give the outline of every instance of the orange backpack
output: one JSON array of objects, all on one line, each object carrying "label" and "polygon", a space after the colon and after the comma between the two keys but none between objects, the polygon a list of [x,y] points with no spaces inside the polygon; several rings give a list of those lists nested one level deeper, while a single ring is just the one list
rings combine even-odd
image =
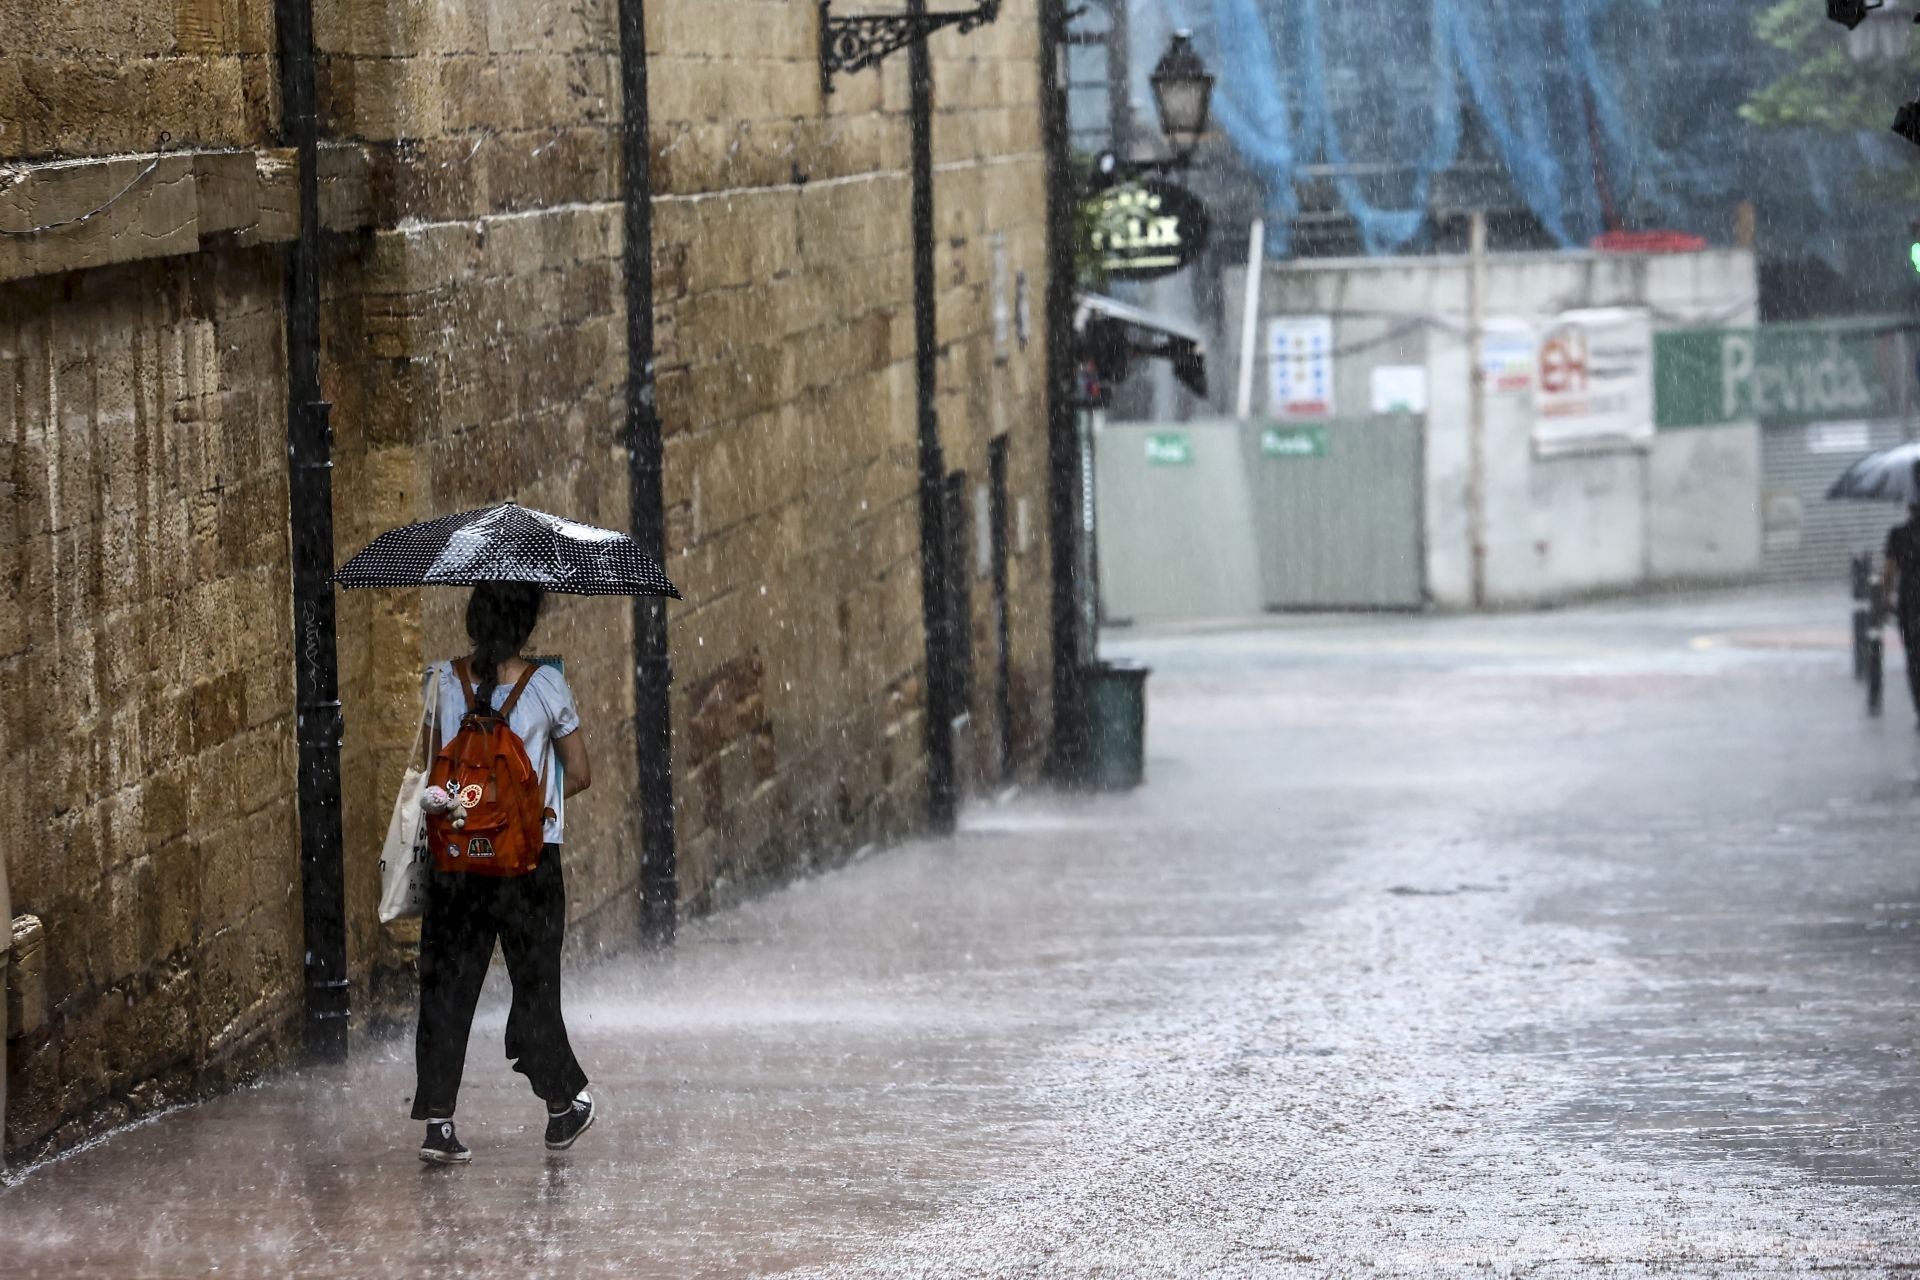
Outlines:
[{"label": "orange backpack", "polygon": [[508,718],[537,668],[530,664],[498,711],[478,703],[465,658],[453,663],[469,706],[456,735],[440,750],[428,781],[456,799],[451,811],[428,817],[428,835],[435,870],[510,877],[530,872],[538,865],[543,848],[543,822],[552,812],[545,807],[545,778],[534,770],[521,738],[508,726]]}]

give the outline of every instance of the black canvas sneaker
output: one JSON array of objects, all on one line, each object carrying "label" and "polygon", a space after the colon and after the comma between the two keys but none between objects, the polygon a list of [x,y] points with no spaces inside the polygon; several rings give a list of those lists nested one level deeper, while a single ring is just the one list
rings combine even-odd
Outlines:
[{"label": "black canvas sneaker", "polygon": [[446,1164],[469,1163],[472,1157],[471,1151],[458,1140],[453,1123],[449,1120],[428,1122],[425,1138],[419,1152],[421,1160],[431,1163]]},{"label": "black canvas sneaker", "polygon": [[545,1136],[546,1149],[555,1151],[566,1150],[592,1125],[596,1114],[595,1106],[589,1094],[583,1091],[572,1101],[568,1110],[557,1114],[549,1112]]}]

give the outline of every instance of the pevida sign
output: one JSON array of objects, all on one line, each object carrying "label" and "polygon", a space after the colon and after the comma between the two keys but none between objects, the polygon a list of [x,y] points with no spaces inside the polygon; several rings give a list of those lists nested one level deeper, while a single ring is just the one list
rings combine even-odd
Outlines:
[{"label": "pevida sign", "polygon": [[1198,198],[1184,188],[1160,179],[1148,178],[1119,183],[1090,197],[1083,206],[1082,224],[1088,248],[1099,271],[1108,278],[1145,280],[1171,274],[1190,264],[1206,244],[1210,224],[1204,206]]},{"label": "pevida sign", "polygon": [[1908,376],[1903,351],[1912,349],[1897,333],[1897,322],[1870,320],[1760,326],[1756,328],[1672,331],[1656,337],[1656,404],[1658,425],[1664,429],[1753,421],[1774,425],[1826,420],[1882,418],[1898,411],[1900,381]]}]

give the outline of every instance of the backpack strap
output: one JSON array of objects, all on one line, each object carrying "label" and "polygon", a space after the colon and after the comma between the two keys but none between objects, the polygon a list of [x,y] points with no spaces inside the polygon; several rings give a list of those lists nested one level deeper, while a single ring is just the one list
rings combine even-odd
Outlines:
[{"label": "backpack strap", "polygon": [[452,665],[461,682],[469,712],[475,714],[491,717],[496,716],[503,721],[508,718],[538,668],[538,664],[528,663],[526,668],[513,686],[508,698],[497,711],[479,706],[476,691],[471,681],[467,658],[453,660]]},{"label": "backpack strap", "polygon": [[482,711],[477,705],[477,694],[470,677],[468,662],[467,658],[459,658],[452,661],[451,666],[458,678],[464,693],[464,701],[468,711],[473,714]]},{"label": "backpack strap", "polygon": [[508,718],[534,675],[538,669],[538,664],[528,663],[526,669],[515,683],[509,696],[498,712],[503,721]]}]

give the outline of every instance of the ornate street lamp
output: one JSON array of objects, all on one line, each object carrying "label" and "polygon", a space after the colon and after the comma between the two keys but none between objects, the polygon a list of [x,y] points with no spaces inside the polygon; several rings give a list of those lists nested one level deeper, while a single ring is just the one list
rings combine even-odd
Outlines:
[{"label": "ornate street lamp", "polygon": [[1191,31],[1177,30],[1149,77],[1159,120],[1171,154],[1157,159],[1130,160],[1109,149],[1097,155],[1090,185],[1096,191],[1135,179],[1168,174],[1185,168],[1208,127],[1214,79],[1192,46]]},{"label": "ornate street lamp", "polygon": [[1192,33],[1186,29],[1173,33],[1170,44],[1152,71],[1149,80],[1162,130],[1173,150],[1183,159],[1197,146],[1207,129],[1214,79],[1192,46]]}]

